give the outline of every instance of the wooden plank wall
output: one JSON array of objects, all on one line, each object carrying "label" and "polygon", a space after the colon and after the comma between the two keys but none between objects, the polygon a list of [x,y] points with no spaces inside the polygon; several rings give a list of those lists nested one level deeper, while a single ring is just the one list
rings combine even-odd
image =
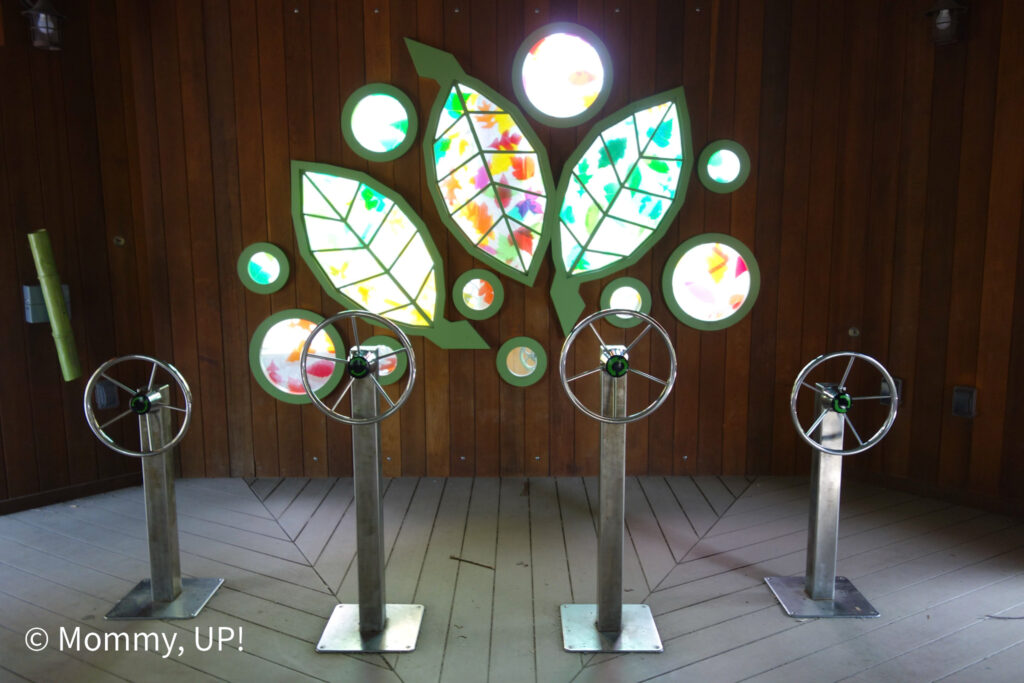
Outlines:
[{"label": "wooden plank wall", "polygon": [[[850,461],[850,471],[889,483],[979,501],[1020,502],[1024,479],[1021,403],[1011,393],[1024,379],[1024,241],[1019,240],[1024,192],[1024,9],[1014,0],[972,2],[965,42],[933,47],[924,13],[930,0],[750,0],[540,0],[536,2],[473,0],[215,0],[149,3],[114,0],[67,3],[66,50],[52,55],[29,49],[15,0],[2,0],[6,33],[0,53],[0,313],[20,321],[20,284],[35,281],[23,233],[42,226],[51,229],[62,273],[72,288],[75,330],[87,369],[116,353],[149,352],[173,361],[192,382],[199,410],[181,454],[184,476],[343,476],[350,472],[348,432],[311,409],[277,403],[250,378],[246,346],[257,325],[271,312],[298,306],[328,314],[337,309],[298,257],[290,218],[288,159],[309,159],[363,170],[401,192],[425,218],[445,260],[447,285],[475,263],[439,222],[426,187],[419,145],[395,163],[365,163],[343,142],[337,121],[348,94],[369,81],[391,82],[411,95],[424,121],[438,87],[418,78],[401,40],[408,36],[453,52],[468,72],[512,97],[511,58],[526,33],[550,21],[576,21],[605,38],[617,76],[605,113],[681,83],[686,87],[696,151],[717,138],[735,138],[749,150],[755,167],[745,187],[730,196],[708,193],[693,177],[684,207],[663,242],[626,273],[658,287],[667,256],[680,241],[703,232],[729,232],[753,248],[763,274],[761,295],[749,318],[724,332],[699,332],[675,322],[659,295],[652,312],[669,327],[679,359],[680,380],[664,409],[629,429],[629,470],[638,474],[787,474],[807,472],[809,457],[787,421],[791,380],[806,361],[824,351],[855,349],[880,358],[907,388],[898,422],[882,447]],[[577,415],[563,395],[554,370],[530,389],[508,387],[494,371],[494,351],[443,351],[417,338],[420,379],[409,404],[383,427],[387,475],[570,475],[595,473],[598,425]],[[0,361],[6,369],[0,396],[0,501],[122,475],[134,466],[95,447],[79,416],[80,383],[60,384],[47,328],[17,322],[0,330]],[[507,299],[499,316],[474,325],[493,347],[520,333],[540,339],[553,365],[563,340],[548,300],[549,261],[532,289],[503,278]],[[233,271],[242,247],[262,239],[280,244],[292,258],[292,279],[279,293],[262,297],[242,288]],[[536,128],[558,170],[589,128]],[[953,385],[979,387],[979,416],[972,421],[950,415]],[[643,362],[662,363],[665,351],[645,341],[635,352]],[[588,310],[594,310],[606,280],[583,285]]]}]

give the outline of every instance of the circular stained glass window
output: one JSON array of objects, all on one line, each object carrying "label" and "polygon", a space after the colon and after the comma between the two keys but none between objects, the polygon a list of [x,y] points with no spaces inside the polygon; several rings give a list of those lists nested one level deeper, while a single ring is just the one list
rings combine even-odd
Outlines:
[{"label": "circular stained glass window", "polygon": [[504,343],[498,350],[496,360],[498,372],[505,381],[515,386],[528,386],[533,384],[541,378],[546,370],[547,362],[547,356],[542,346],[534,339],[527,337],[515,337]]},{"label": "circular stained glass window", "polygon": [[403,347],[394,337],[380,335],[368,338],[362,342],[361,348],[368,349],[379,359],[378,366],[378,381],[383,386],[396,383],[403,376],[408,366],[408,357],[404,351],[400,351]]},{"label": "circular stained glass window", "polygon": [[[301,378],[299,362],[303,346],[312,331],[324,318],[316,313],[300,309],[289,309],[271,315],[258,326],[250,343],[250,366],[257,383],[277,399],[297,404],[309,402]],[[307,373],[312,389],[320,396],[327,395],[337,384],[343,375],[344,365],[319,358],[310,358],[307,362]],[[311,345],[309,353],[319,356],[343,357],[344,349],[340,337],[331,326],[317,334]]]},{"label": "circular stained glass window", "polygon": [[255,292],[266,294],[275,292],[281,289],[287,281],[290,270],[288,259],[280,248],[270,243],[261,242],[250,245],[243,250],[237,262],[237,272],[240,279],[247,288]]},{"label": "circular stained glass window", "polygon": [[453,291],[453,300],[456,307],[467,318],[478,320],[489,318],[499,310],[503,302],[504,294],[503,287],[499,278],[492,272],[481,269],[473,269],[464,273],[455,281]]},{"label": "circular stained glass window", "polygon": [[680,321],[694,328],[705,330],[721,329],[736,323],[746,315],[755,302],[760,287],[760,271],[754,256],[744,244],[728,235],[710,233],[691,238],[678,247],[668,259],[663,276],[663,290],[669,307]]},{"label": "circular stained glass window", "polygon": [[707,145],[699,156],[697,164],[698,175],[706,189],[716,193],[730,193],[743,185],[749,175],[750,169],[750,159],[745,149],[737,142],[730,140],[718,140]]},{"label": "circular stained glass window", "polygon": [[342,131],[347,142],[358,154],[371,161],[388,161],[399,157],[411,147],[416,134],[417,120],[412,102],[407,95],[393,86],[381,83],[374,83],[359,88],[348,98],[342,113]]},{"label": "circular stained glass window", "polygon": [[609,95],[612,81],[611,59],[604,45],[594,33],[583,27],[572,23],[554,23],[541,28],[529,35],[516,53],[513,68],[513,86],[520,101],[533,117],[547,125],[562,127],[577,125],[589,119],[599,111]]},{"label": "circular stained glass window", "polygon": [[[648,287],[637,278],[623,277],[614,280],[606,286],[602,292],[600,302],[602,309],[622,309],[650,313],[651,307],[651,296]],[[622,315],[617,315],[606,318],[608,322],[616,326],[625,328],[634,327],[642,322],[639,318]]]}]

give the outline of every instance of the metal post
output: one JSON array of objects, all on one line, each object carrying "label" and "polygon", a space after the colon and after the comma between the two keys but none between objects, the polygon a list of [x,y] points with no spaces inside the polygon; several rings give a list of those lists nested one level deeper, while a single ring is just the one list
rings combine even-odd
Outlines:
[{"label": "metal post", "polygon": [[[381,430],[379,421],[368,424],[352,424],[353,471],[356,518],[358,604],[346,603],[336,605],[317,645],[317,652],[407,652],[415,649],[423,614],[423,606],[416,604],[387,604],[385,593],[385,553],[383,537]],[[371,374],[354,379],[350,390],[352,418],[376,418],[379,414],[379,388],[375,381],[377,369],[374,364],[370,369]]]},{"label": "metal post", "polygon": [[[598,607],[597,630],[606,633],[617,633],[622,630],[622,589],[624,497],[626,424],[601,423],[599,495],[599,526],[597,580],[597,603]],[[602,414],[612,417],[624,417],[626,413],[626,384],[627,376],[613,377],[607,372],[601,372]]]},{"label": "metal post", "polygon": [[[150,579],[140,581],[105,617],[112,620],[157,619],[182,619],[196,617],[223,582],[222,578],[181,578],[174,478],[174,448],[163,452],[141,458],[150,558]],[[139,416],[140,441],[143,449],[150,451],[159,449],[171,439],[172,423],[171,411],[161,406],[168,406],[171,390],[167,384],[149,392],[146,396],[152,408]]]},{"label": "metal post", "polygon": [[[379,422],[352,426],[353,471],[356,507],[357,541],[357,570],[359,601],[359,629],[364,634],[378,633],[384,629],[386,617],[385,601],[382,499],[382,466],[380,458],[381,435]],[[375,417],[378,413],[378,399],[375,385],[369,377],[353,381],[351,392],[353,418]]]},{"label": "metal post", "polygon": [[[877,611],[846,577],[836,576],[842,456],[816,451],[812,460],[809,525],[805,576],[766,577],[766,582],[788,615],[797,618],[873,617],[880,616]],[[817,404],[819,417],[824,413],[816,438],[821,446],[834,450],[843,450],[845,414],[835,411],[830,398],[820,394]],[[830,396],[837,395],[839,385],[819,383],[818,387]]]},{"label": "metal post", "polygon": [[[834,600],[835,586],[842,463],[842,456],[817,451],[812,461],[810,511],[805,590],[813,600]],[[819,395],[818,406],[819,414],[826,413],[819,427],[818,441],[822,446],[834,450],[843,450],[844,424],[843,414],[834,411],[828,398]],[[825,388],[834,393],[839,387],[829,384]]]},{"label": "metal post", "polygon": [[[661,652],[663,648],[650,608],[645,604],[623,604],[623,560],[625,476],[626,424],[601,422],[599,490],[597,568],[597,604],[563,604],[560,609],[564,649],[570,652]],[[627,390],[628,362],[624,347],[605,347],[602,364],[614,355],[615,374],[606,367],[601,373],[601,415],[613,418],[627,417]]]},{"label": "metal post", "polygon": [[[143,483],[149,543],[152,601],[158,603],[171,603],[181,594],[181,575],[174,481],[173,450],[142,458]],[[165,409],[153,411],[139,417],[140,436],[143,444],[147,444],[149,449],[156,449],[166,443],[171,434],[171,411]],[[154,406],[168,405],[169,386],[165,385],[157,390],[158,396],[149,395]]]}]

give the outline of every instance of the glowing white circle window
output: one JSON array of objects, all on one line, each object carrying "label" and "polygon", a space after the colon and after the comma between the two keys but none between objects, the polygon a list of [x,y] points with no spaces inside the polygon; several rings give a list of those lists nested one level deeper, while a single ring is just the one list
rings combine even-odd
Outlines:
[{"label": "glowing white circle window", "polygon": [[581,114],[593,104],[601,92],[605,77],[605,70],[599,53],[592,45],[579,36],[568,33],[551,33],[542,38],[531,47],[523,62],[521,75],[524,91],[529,102],[543,114],[557,118],[570,118]]},{"label": "glowing white circle window", "polygon": [[280,263],[274,255],[268,252],[262,251],[253,254],[248,261],[248,271],[249,275],[254,282],[260,285],[269,285],[277,281],[281,271]]},{"label": "glowing white circle window", "polygon": [[741,171],[741,162],[737,154],[730,150],[726,149],[720,149],[710,156],[707,163],[707,173],[710,178],[716,182],[725,184],[733,182],[739,175]]},{"label": "glowing white circle window", "polygon": [[[299,361],[303,345],[316,324],[307,320],[296,318],[280,320],[267,331],[260,346],[259,359],[260,368],[267,380],[282,392],[299,395],[305,394],[299,369]],[[307,372],[313,391],[319,390],[330,378],[335,366],[334,362],[310,358],[307,363]],[[308,353],[335,357],[335,346],[325,331],[321,331],[316,335]]]},{"label": "glowing white circle window", "polygon": [[400,101],[391,95],[378,93],[368,95],[359,100],[352,112],[351,119],[352,132],[359,144],[369,151],[376,153],[385,153],[393,151],[406,140],[409,127],[408,113]]},{"label": "glowing white circle window", "polygon": [[[638,311],[642,311],[643,301],[641,293],[634,288],[629,286],[624,286],[616,289],[611,295],[609,301],[610,308]],[[632,317],[619,314],[615,317],[626,320]]]},{"label": "glowing white circle window", "polygon": [[721,320],[734,314],[745,302],[750,291],[751,283],[750,273],[743,257],[734,249],[726,244],[711,242],[697,245],[687,251],[678,262],[672,274],[672,293],[679,307],[688,315],[698,320],[708,322]]}]

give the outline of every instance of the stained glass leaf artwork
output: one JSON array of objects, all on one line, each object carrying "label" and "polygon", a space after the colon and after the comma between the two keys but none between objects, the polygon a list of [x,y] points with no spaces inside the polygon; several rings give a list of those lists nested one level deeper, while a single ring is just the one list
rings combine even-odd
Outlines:
[{"label": "stained glass leaf artwork", "polygon": [[442,221],[471,255],[493,269],[527,285],[533,284],[549,241],[550,232],[545,230],[545,219],[554,187],[553,178],[544,147],[520,110],[488,85],[467,75],[452,55],[406,38],[407,46],[419,75],[436,80],[441,86],[424,133],[424,157],[429,187]]},{"label": "stained glass leaf artwork", "polygon": [[302,257],[329,295],[348,309],[358,308],[381,315],[400,325],[406,333],[422,335],[442,348],[488,349],[487,344],[467,321],[449,321],[443,317],[445,297],[443,263],[424,222],[400,195],[363,173],[324,164],[292,160],[292,200],[293,220]]},{"label": "stained glass leaf artwork", "polygon": [[665,233],[683,203],[693,163],[689,118],[683,88],[681,87],[635,102],[597,123],[566,163],[551,203],[559,209],[548,213],[546,231],[552,235],[555,266],[551,294],[563,331],[568,335],[585,307],[578,288],[582,282],[612,274],[638,261]]}]

